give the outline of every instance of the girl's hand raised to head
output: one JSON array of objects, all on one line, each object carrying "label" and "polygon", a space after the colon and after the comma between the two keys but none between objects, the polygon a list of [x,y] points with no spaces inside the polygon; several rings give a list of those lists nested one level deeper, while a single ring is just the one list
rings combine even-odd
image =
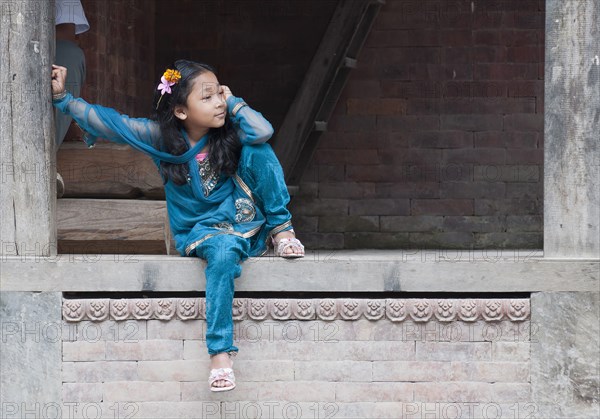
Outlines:
[{"label": "girl's hand raised to head", "polygon": [[65,89],[65,82],[67,74],[67,68],[52,64],[52,69],[51,77],[52,95],[63,92]]},{"label": "girl's hand raised to head", "polygon": [[229,87],[224,85],[221,85],[221,92],[224,96],[224,100],[227,100],[231,95],[232,97],[232,93]]}]

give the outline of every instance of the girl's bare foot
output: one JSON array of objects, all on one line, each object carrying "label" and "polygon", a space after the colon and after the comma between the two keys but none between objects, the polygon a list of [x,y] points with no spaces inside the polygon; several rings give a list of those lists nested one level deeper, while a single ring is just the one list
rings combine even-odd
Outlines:
[{"label": "girl's bare foot", "polygon": [[[211,369],[226,368],[232,368],[233,362],[230,355],[226,352],[221,352],[221,353],[210,355],[211,363]],[[214,387],[226,387],[231,386],[231,382],[224,380],[217,380],[211,385]]]}]

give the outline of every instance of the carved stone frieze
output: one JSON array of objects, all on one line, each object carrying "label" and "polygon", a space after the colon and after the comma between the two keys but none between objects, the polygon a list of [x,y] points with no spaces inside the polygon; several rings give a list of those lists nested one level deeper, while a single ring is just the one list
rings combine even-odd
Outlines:
[{"label": "carved stone frieze", "polygon": [[[323,320],[327,321],[340,320],[352,321],[363,318],[373,321],[384,319],[394,322],[409,320],[416,322],[426,322],[432,320],[443,322],[458,321],[470,322],[481,321],[493,322],[500,321],[510,321],[517,322],[529,319],[530,313],[530,299],[364,299],[341,298],[305,299],[281,299],[235,298],[232,307],[233,320]],[[115,320],[144,320],[155,319],[168,321],[172,319],[187,320],[206,319],[206,300],[202,298],[141,298],[137,299],[63,299],[62,311],[64,320],[69,322]]]}]

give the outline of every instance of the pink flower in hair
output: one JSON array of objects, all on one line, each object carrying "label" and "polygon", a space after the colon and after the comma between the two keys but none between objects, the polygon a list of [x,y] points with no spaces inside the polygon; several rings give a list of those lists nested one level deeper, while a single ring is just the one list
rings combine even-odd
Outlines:
[{"label": "pink flower in hair", "polygon": [[167,69],[161,78],[161,82],[158,86],[157,90],[161,90],[161,96],[157,104],[157,109],[164,94],[167,93],[172,94],[171,86],[175,85],[181,78],[181,73],[177,70],[171,69]]},{"label": "pink flower in hair", "polygon": [[176,83],[167,81],[163,75],[161,78],[161,82],[158,86],[157,90],[161,90],[161,95],[163,95],[167,93],[171,94],[171,87]]}]

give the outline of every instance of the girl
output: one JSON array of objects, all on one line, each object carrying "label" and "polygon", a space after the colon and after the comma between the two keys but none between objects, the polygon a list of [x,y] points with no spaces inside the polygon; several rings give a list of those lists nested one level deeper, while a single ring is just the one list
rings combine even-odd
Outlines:
[{"label": "girl", "polygon": [[220,85],[213,68],[208,65],[179,59],[164,74],[155,92],[154,105],[155,112],[152,119],[130,118],[110,108],[89,104],[80,98],[75,98],[63,88],[68,69],[53,64],[52,81],[53,105],[74,119],[88,134],[86,141],[91,148],[98,136],[114,142],[127,144],[151,157],[163,179],[170,224],[178,252],[185,257],[195,256],[206,260],[206,342],[211,361],[210,387],[213,392],[234,389],[233,358],[239,350],[233,344],[232,306],[234,293],[234,279],[241,275],[240,263],[249,257],[264,255],[272,243],[277,256],[291,258],[304,256],[304,247],[295,237],[290,214],[286,207],[289,200],[282,169],[271,147],[266,142],[273,134],[273,127],[261,114],[248,106],[241,98],[235,97],[227,86]]}]

